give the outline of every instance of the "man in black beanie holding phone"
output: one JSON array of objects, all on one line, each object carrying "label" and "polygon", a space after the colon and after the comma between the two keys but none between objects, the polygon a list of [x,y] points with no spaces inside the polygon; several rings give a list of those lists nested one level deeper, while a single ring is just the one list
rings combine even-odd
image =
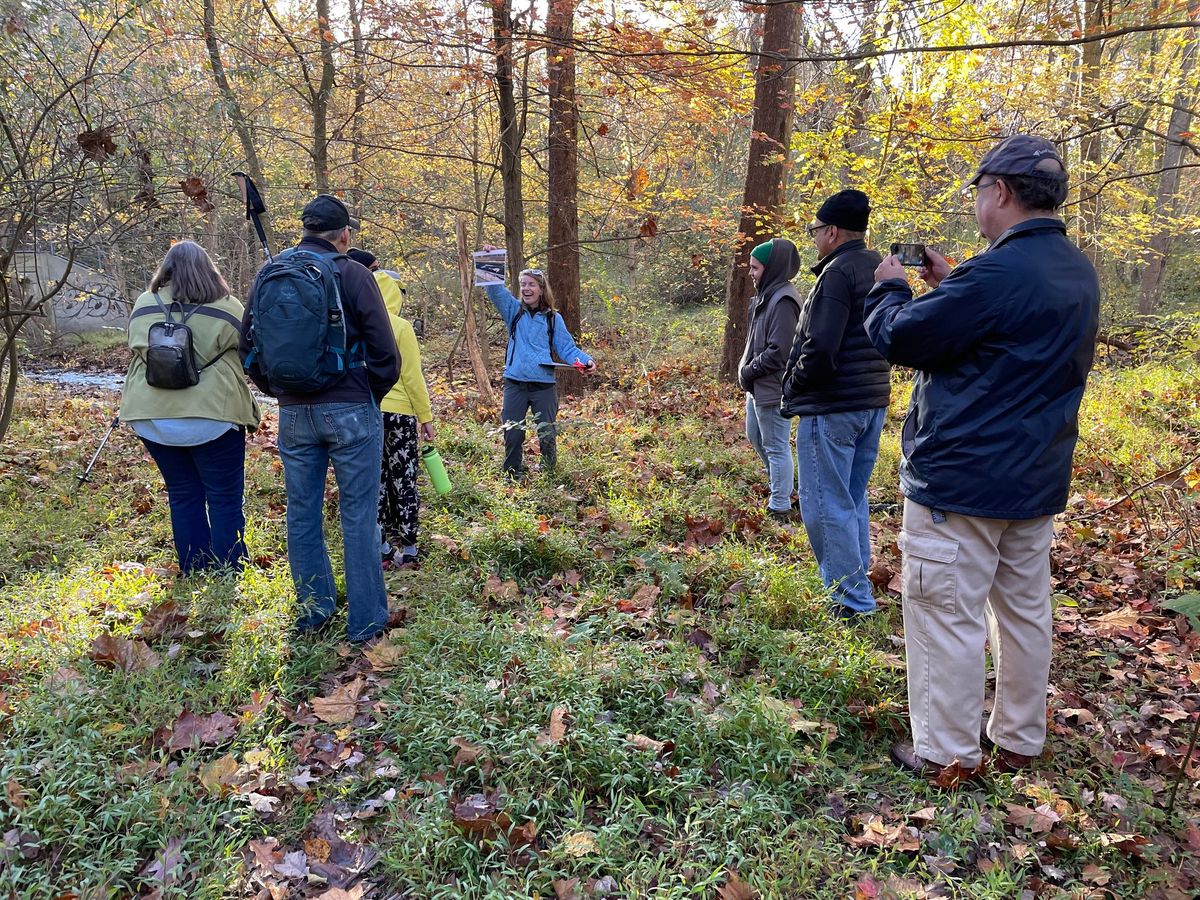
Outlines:
[{"label": "man in black beanie holding phone", "polygon": [[807,231],[816,248],[818,262],[811,270],[818,277],[801,310],[783,383],[782,414],[799,417],[796,439],[801,513],[823,581],[833,595],[835,616],[849,620],[872,614],[876,607],[868,572],[870,565],[869,515],[866,488],[875,463],[889,396],[890,366],[870,342],[863,325],[864,303],[881,256],[864,244],[871,209],[867,195],[857,190],[843,190],[826,199]]}]

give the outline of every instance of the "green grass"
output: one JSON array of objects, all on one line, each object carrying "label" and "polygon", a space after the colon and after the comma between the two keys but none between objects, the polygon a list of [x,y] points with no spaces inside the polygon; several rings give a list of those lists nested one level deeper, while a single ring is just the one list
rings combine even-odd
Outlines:
[{"label": "green grass", "polygon": [[[1190,795],[1167,821],[1157,787],[1098,764],[1086,740],[1057,736],[1048,773],[1022,778],[998,775],[950,795],[894,771],[886,747],[906,727],[897,600],[870,623],[851,630],[830,619],[804,537],[767,523],[758,466],[742,437],[737,399],[687,355],[688,372],[658,374],[651,390],[636,369],[619,388],[565,401],[560,475],[512,485],[498,479],[499,437],[466,411],[440,423],[439,444],[457,486],[446,499],[427,494],[421,529],[427,558],[420,572],[388,575],[394,607],[406,609],[395,668],[375,672],[333,632],[313,640],[289,633],[294,601],[284,553],[282,480],[267,437],[250,448],[247,495],[253,565],[238,580],[175,577],[164,494],[154,469],[129,433],[116,434],[88,487],[72,495],[73,479],[111,415],[110,401],[70,400],[48,389],[24,386],[18,418],[0,459],[0,776],[0,831],[36,834],[33,858],[0,849],[0,890],[13,897],[128,896],[153,886],[143,873],[170,839],[179,839],[182,865],[166,897],[252,897],[240,855],[249,841],[270,836],[298,849],[319,809],[338,810],[342,838],[367,842],[382,854],[367,880],[409,897],[553,897],[553,880],[613,878],[625,897],[712,897],[733,868],[765,897],[848,897],[862,879],[940,886],[947,896],[1007,898],[1052,882],[1082,897],[1089,865],[1105,869],[1113,896],[1140,897],[1188,861],[1172,838],[1196,812]],[[1111,490],[1089,465],[1099,460],[1131,482],[1187,458],[1200,420],[1194,371],[1150,366],[1097,376],[1086,407],[1080,486]],[[87,659],[88,646],[102,632],[132,637],[146,612],[167,598],[189,611],[187,633],[151,642],[163,664],[150,672],[116,673]],[[169,754],[163,733],[184,709],[237,716],[237,734],[225,744]],[[483,790],[495,791],[511,827],[535,823],[532,848],[500,828],[483,840],[455,823],[451,805]],[[358,674],[366,676],[366,699],[353,723],[304,722],[304,704]],[[854,817],[873,814],[921,829],[920,852],[850,846]],[[1006,804],[1059,804],[1070,846],[1047,849],[1037,836],[1005,823]],[[272,815],[255,812],[245,795],[207,789],[200,774],[229,753],[264,794],[281,798]],[[874,502],[896,503],[897,415],[888,426],[872,491]],[[1144,862],[1102,843],[1101,832],[1147,834],[1153,843]],[[688,521],[717,523],[722,535],[713,547],[696,546]],[[1100,807],[1102,793],[1119,794],[1127,805],[1118,825]],[[545,740],[555,709],[567,710],[562,742]],[[331,749],[337,766],[313,763],[313,742]],[[352,814],[391,789],[396,793],[366,818]],[[587,851],[573,855],[566,835],[589,833]],[[302,789],[288,780],[307,766],[316,780]],[[630,735],[665,742],[660,752],[638,748]],[[1098,666],[1081,651],[1055,665]],[[240,711],[256,694],[273,698],[261,711]],[[638,589],[659,590],[650,608],[637,607]],[[454,760],[464,742],[478,749],[473,759]],[[932,821],[908,818],[932,805]]]}]

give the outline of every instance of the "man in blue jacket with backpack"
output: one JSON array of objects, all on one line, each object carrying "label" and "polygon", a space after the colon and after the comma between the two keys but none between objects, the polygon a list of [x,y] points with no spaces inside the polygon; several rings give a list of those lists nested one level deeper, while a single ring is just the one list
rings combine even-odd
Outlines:
[{"label": "man in blue jacket with backpack", "polygon": [[339,489],[339,508],[343,534],[349,641],[366,641],[382,632],[388,619],[387,598],[379,554],[378,500],[382,451],[381,401],[399,378],[399,356],[386,308],[371,272],[345,255],[358,224],[340,199],[323,193],[308,203],[302,211],[303,236],[299,245],[278,255],[258,272],[247,305],[240,351],[248,373],[258,387],[279,400],[278,446],[284,469],[287,500],[288,558],[297,593],[300,632],[319,628],[334,614],[337,591],[323,533],[323,504],[327,467],[332,462]]},{"label": "man in blue jacket with backpack", "polygon": [[[1079,409],[1092,361],[1098,321],[1099,285],[1093,265],[1067,237],[1065,224],[1055,213],[1067,197],[1067,172],[1052,142],[1032,136],[1015,134],[986,153],[966,188],[974,192],[975,217],[989,248],[952,269],[943,257],[927,249],[921,275],[933,290],[914,298],[898,258],[889,255],[875,270],[876,283],[866,300],[866,331],[877,349],[890,362],[917,370],[909,412],[902,429],[900,479],[905,499],[901,536],[903,608],[912,742],[892,746],[893,760],[902,767],[933,777],[955,763],[968,772],[982,765],[981,743],[994,749],[993,765],[1002,770],[1025,768],[1043,751],[1046,734],[1046,699],[1052,648],[1049,557],[1054,515],[1066,508]],[[985,689],[985,640],[989,644],[995,675],[995,698],[984,734],[980,731]]]}]

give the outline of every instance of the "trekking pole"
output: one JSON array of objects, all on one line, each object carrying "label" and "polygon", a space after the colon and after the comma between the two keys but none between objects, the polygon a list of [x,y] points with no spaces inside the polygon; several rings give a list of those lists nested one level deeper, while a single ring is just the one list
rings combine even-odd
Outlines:
[{"label": "trekking pole", "polygon": [[245,172],[235,171],[230,174],[238,181],[240,192],[245,203],[245,217],[254,224],[266,261],[272,261],[272,255],[267,240],[265,231],[260,217],[267,211],[263,197],[251,178]]},{"label": "trekking pole", "polygon": [[120,419],[118,414],[112,421],[96,450],[83,473],[78,478],[78,483],[75,490],[77,491],[89,478],[91,472],[100,455],[114,430],[118,426]]}]

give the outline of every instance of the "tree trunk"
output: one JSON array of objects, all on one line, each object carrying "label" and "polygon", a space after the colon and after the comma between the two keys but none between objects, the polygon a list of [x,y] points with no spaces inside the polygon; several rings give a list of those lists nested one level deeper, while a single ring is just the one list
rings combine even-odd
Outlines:
[{"label": "tree trunk", "polygon": [[329,168],[328,112],[334,83],[335,69],[332,34],[330,30],[330,0],[316,0],[321,64],[320,84],[312,92],[312,101],[311,105],[313,126],[311,154],[313,163],[314,187],[317,193],[326,193],[330,191]]},{"label": "tree trunk", "polygon": [[[1080,162],[1084,177],[1079,182],[1079,246],[1099,272],[1102,261],[1098,238],[1101,226],[1102,202],[1099,171],[1102,160],[1102,133],[1100,119],[1089,113],[1087,131],[1080,143]],[[1085,108],[1094,102],[1093,96],[1102,61],[1103,41],[1093,41],[1082,46],[1079,91],[1080,104]],[[1104,31],[1106,23],[1105,16],[1106,0],[1084,0],[1084,30],[1087,35]]]},{"label": "tree trunk", "polygon": [[[265,185],[261,164],[256,149],[250,124],[229,81],[224,67],[216,34],[215,0],[204,0],[203,11],[203,30],[212,74],[242,146],[248,174],[257,185]],[[274,236],[269,219],[264,217],[262,224],[269,244],[274,244]]]},{"label": "tree trunk", "polygon": [[352,29],[352,45],[355,67],[353,108],[351,122],[351,177],[350,206],[360,218],[365,195],[362,159],[363,113],[367,96],[366,49],[362,28],[362,18],[366,5],[365,0],[349,0],[349,13]]},{"label": "tree trunk", "polygon": [[[1197,40],[1193,38],[1186,43],[1181,56],[1178,89],[1175,94],[1161,158],[1161,170],[1154,208],[1154,218],[1157,229],[1149,242],[1149,257],[1142,275],[1138,310],[1141,315],[1155,314],[1161,301],[1165,269],[1171,248],[1172,222],[1178,210],[1181,173],[1180,167],[1185,149],[1183,133],[1189,132],[1192,118],[1192,105],[1196,102],[1198,91],[1194,76],[1196,66]],[[1189,5],[1189,19],[1200,19],[1200,2],[1194,0]]]},{"label": "tree trunk", "polygon": [[720,374],[726,381],[735,381],[738,365],[745,346],[749,299],[754,292],[748,269],[749,253],[756,244],[777,235],[786,191],[787,160],[792,128],[795,75],[795,65],[774,56],[790,56],[793,48],[798,6],[789,0],[771,0],[766,6],[762,50],[757,62],[750,148],[739,231],[733,262],[727,281],[726,320]]},{"label": "tree trunk", "polygon": [[482,400],[487,406],[495,405],[495,396],[488,372],[479,345],[475,311],[472,299],[473,290],[474,268],[467,241],[467,226],[465,217],[458,217],[456,229],[462,302],[465,316],[465,339],[478,390]]},{"label": "tree trunk", "polygon": [[[578,182],[577,153],[578,111],[575,90],[575,53],[573,45],[573,22],[576,0],[551,0],[547,17],[549,95],[548,226],[547,277],[554,293],[558,309],[572,335],[578,335],[580,322],[579,294],[580,278],[577,197]],[[572,369],[559,369],[559,385],[569,392],[577,391],[583,383],[579,373]]]},{"label": "tree trunk", "polygon": [[524,267],[524,219],[522,173],[520,155],[525,131],[517,117],[514,89],[513,23],[511,9],[511,0],[492,0],[493,24],[495,44],[496,80],[499,110],[501,172],[502,179],[505,239],[511,291],[518,293],[518,274]]}]

